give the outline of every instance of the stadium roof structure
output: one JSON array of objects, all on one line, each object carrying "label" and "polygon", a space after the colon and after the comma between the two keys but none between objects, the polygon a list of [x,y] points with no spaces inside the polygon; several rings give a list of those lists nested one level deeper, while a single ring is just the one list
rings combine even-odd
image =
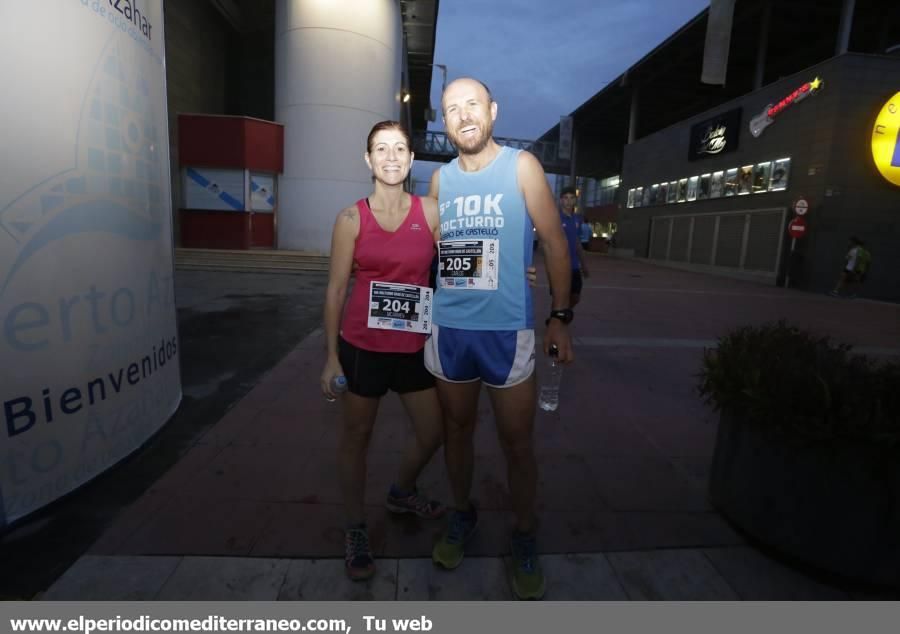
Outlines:
[{"label": "stadium roof structure", "polygon": [[[762,68],[761,86],[800,71],[836,55],[844,0],[737,0],[735,5],[725,85],[708,85],[700,82],[709,10],[705,9],[573,111],[576,169],[579,176],[603,178],[620,173],[624,145],[628,143],[633,90],[638,94],[635,140],[754,91],[757,87],[757,67]],[[898,54],[900,46],[900,3],[881,0],[856,0],[849,40],[848,51],[875,54]],[[543,141],[559,141],[558,123],[539,138]]]}]

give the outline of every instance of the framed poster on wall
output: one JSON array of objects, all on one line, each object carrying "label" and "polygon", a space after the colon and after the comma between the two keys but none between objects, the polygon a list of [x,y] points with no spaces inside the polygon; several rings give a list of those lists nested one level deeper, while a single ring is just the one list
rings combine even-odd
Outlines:
[{"label": "framed poster on wall", "polygon": [[764,162],[756,165],[754,169],[752,189],[753,193],[764,193],[768,191],[768,187],[771,170],[771,162]]},{"label": "framed poster on wall", "polygon": [[787,189],[790,172],[790,158],[784,158],[772,162],[772,170],[769,185],[769,191],[779,191]]},{"label": "framed poster on wall", "polygon": [[712,174],[710,188],[710,198],[718,198],[724,195],[724,171],[717,171]]},{"label": "framed poster on wall", "polygon": [[700,175],[697,197],[699,199],[705,199],[709,198],[710,194],[710,187],[711,173]]},{"label": "framed poster on wall", "polygon": [[697,199],[697,192],[698,188],[699,176],[693,176],[688,179],[687,188],[687,201],[693,201]]},{"label": "framed poster on wall", "polygon": [[731,168],[726,171],[724,185],[724,196],[728,197],[736,195],[738,187],[738,168]]},{"label": "framed poster on wall", "polygon": [[738,195],[746,195],[751,193],[753,172],[753,165],[741,166],[738,179]]}]

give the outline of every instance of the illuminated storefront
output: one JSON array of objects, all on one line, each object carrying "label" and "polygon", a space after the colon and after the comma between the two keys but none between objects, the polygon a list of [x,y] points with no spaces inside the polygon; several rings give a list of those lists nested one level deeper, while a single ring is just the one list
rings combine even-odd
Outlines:
[{"label": "illuminated storefront", "polygon": [[[868,296],[900,299],[900,282],[893,261],[900,232],[900,110],[900,63],[887,57],[846,54],[795,74],[750,94],[645,137],[624,148],[617,244],[631,248],[636,256],[672,266],[750,278],[783,284],[790,265],[790,286],[821,292],[832,286],[851,234],[862,238],[878,263],[866,283]],[[808,200],[807,230],[789,263],[787,227],[793,216],[793,203],[800,198]]]}]

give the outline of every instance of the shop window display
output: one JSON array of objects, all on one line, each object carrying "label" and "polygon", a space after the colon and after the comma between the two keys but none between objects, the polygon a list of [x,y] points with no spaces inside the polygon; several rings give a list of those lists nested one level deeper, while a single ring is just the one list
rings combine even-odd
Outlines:
[{"label": "shop window display", "polygon": [[771,162],[758,163],[754,169],[752,189],[753,193],[764,193],[768,191],[768,187],[771,169]]},{"label": "shop window display", "polygon": [[717,171],[712,174],[710,189],[710,198],[718,198],[723,196],[724,192],[724,171]]},{"label": "shop window display", "polygon": [[677,198],[677,202],[685,202],[687,199],[687,185],[688,179],[684,178],[678,181]]},{"label": "shop window display", "polygon": [[738,195],[746,195],[751,193],[753,174],[753,165],[747,165],[740,168],[738,179]]},{"label": "shop window display", "polygon": [[780,191],[786,189],[788,184],[790,169],[790,158],[775,160],[772,164],[772,171],[769,183],[769,191]]},{"label": "shop window display", "polygon": [[738,168],[731,168],[726,171],[724,185],[724,196],[728,197],[736,195],[738,190]]},{"label": "shop window display", "polygon": [[699,199],[706,199],[710,197],[710,188],[711,174],[707,173],[700,176],[697,197]]},{"label": "shop window display", "polygon": [[697,193],[699,178],[699,176],[693,176],[688,179],[687,188],[687,201],[693,201],[697,199]]},{"label": "shop window display", "polygon": [[788,185],[790,169],[790,157],[773,161],[767,161],[690,177],[629,189],[627,199],[627,208],[643,207],[673,203],[689,202],[700,200],[785,190]]}]

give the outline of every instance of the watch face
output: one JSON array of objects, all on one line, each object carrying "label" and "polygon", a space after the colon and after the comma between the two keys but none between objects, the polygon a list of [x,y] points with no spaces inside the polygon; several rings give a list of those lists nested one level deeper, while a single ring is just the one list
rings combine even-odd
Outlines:
[{"label": "watch face", "polygon": [[571,309],[563,309],[559,310],[551,311],[551,317],[558,319],[564,323],[567,324],[572,321],[574,314]]}]

